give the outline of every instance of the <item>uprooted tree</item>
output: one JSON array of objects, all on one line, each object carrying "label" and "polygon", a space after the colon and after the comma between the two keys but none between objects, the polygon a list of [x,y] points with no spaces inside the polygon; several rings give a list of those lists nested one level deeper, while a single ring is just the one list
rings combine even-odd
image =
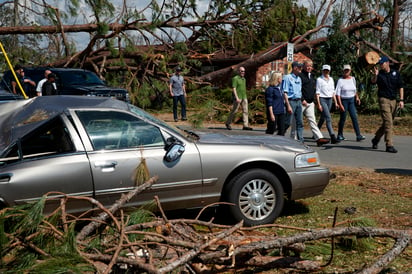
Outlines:
[{"label": "uprooted tree", "polygon": [[[165,89],[165,84],[173,67],[179,64],[184,67],[191,87],[196,89],[203,85],[221,86],[237,67],[241,65],[252,71],[264,64],[286,56],[285,42],[294,42],[295,52],[306,51],[313,53],[328,39],[328,33],[338,15],[342,19],[335,31],[346,34],[350,42],[351,48],[346,49],[350,58],[372,48],[386,54],[384,44],[390,44],[392,50],[403,30],[394,33],[393,26],[399,26],[396,21],[411,9],[406,0],[397,0],[397,9],[390,9],[393,5],[392,1],[380,0],[359,3],[355,1],[309,1],[310,5],[307,9],[294,0],[282,1],[277,0],[263,1],[208,1],[206,7],[192,0],[149,1],[146,6],[131,8],[130,3],[124,1],[117,6],[110,1],[65,1],[65,8],[60,8],[51,1],[25,1],[25,6],[18,1],[7,1],[0,5],[3,15],[0,30],[0,36],[10,51],[15,63],[19,62],[60,67],[81,67],[90,69],[111,82],[128,88],[135,102],[145,107],[149,98],[160,95]],[[73,33],[87,33],[90,37],[75,45]],[[72,24],[74,18],[83,24]],[[384,11],[381,16],[374,10]],[[42,54],[33,54],[33,49]],[[208,65],[210,70],[201,70]],[[76,47],[83,48],[77,52]]]},{"label": "uprooted tree", "polygon": [[[394,245],[386,250],[385,254],[362,266],[353,266],[357,273],[379,273],[409,246],[411,239],[410,231],[364,227],[336,227],[314,230],[276,225],[269,225],[250,228],[242,226],[242,222],[234,225],[221,225],[214,223],[213,219],[205,221],[198,218],[169,220],[162,210],[159,200],[155,197],[156,204],[161,213],[159,217],[150,216],[143,209],[127,214],[121,208],[131,199],[156,182],[157,177],[153,177],[138,185],[135,189],[124,195],[109,208],[105,208],[97,201],[88,197],[69,197],[61,193],[47,193],[38,203],[26,206],[0,210],[0,243],[1,247],[0,270],[5,272],[56,273],[176,273],[226,273],[231,270],[244,271],[261,271],[279,269],[288,269],[289,271],[316,272],[333,263],[333,252],[328,262],[306,259],[300,255],[305,252],[305,243],[322,240],[330,239],[332,252],[334,239],[341,237],[354,237],[358,239],[385,238],[393,239]],[[78,199],[87,201],[102,213],[90,218],[90,211],[76,217],[67,213],[66,204],[71,200]],[[60,206],[48,215],[43,215],[43,208],[48,199],[56,199],[56,194],[60,196]],[[281,237],[268,227],[301,230],[297,234]]]}]

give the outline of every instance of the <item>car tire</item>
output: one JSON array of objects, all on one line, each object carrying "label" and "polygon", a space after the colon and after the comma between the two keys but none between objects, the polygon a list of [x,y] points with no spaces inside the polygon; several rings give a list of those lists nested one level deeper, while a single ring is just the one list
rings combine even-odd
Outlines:
[{"label": "car tire", "polygon": [[263,169],[252,169],[240,173],[232,179],[225,190],[226,201],[235,205],[233,205],[228,207],[229,212],[236,222],[243,220],[245,226],[253,226],[272,223],[280,214],[283,208],[284,202],[284,190],[278,178],[272,173]]}]

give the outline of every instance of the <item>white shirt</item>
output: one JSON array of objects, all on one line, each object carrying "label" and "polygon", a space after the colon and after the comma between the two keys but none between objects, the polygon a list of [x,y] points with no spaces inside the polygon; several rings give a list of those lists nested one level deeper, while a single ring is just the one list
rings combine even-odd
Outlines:
[{"label": "white shirt", "polygon": [[350,98],[355,97],[356,93],[356,82],[355,78],[351,76],[349,79],[345,79],[341,78],[337,81],[336,90],[336,95],[341,97],[342,98]]},{"label": "white shirt", "polygon": [[316,94],[319,94],[320,97],[325,98],[329,98],[333,97],[335,93],[335,89],[334,82],[333,78],[329,76],[327,80],[323,75],[319,77],[318,76],[316,83]]}]

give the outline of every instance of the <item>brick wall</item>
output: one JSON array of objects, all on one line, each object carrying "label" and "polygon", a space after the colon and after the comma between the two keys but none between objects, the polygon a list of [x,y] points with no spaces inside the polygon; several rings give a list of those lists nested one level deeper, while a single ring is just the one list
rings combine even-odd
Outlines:
[{"label": "brick wall", "polygon": [[[269,80],[270,74],[273,71],[281,71],[284,75],[286,70],[287,72],[288,64],[285,57],[283,60],[276,60],[260,67],[256,73],[256,86],[257,88],[266,86],[266,82]],[[294,54],[294,61],[297,61],[302,63],[306,60],[311,60],[307,56],[301,53],[296,53],[298,54]]]}]

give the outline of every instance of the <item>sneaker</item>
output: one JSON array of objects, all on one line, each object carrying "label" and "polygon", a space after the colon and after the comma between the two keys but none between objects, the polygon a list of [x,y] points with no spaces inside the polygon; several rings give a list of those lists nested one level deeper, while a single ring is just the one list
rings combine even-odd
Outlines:
[{"label": "sneaker", "polygon": [[356,140],[358,142],[366,139],[366,137],[362,135],[361,135],[357,137]]},{"label": "sneaker", "polygon": [[371,140],[372,144],[372,149],[377,149],[378,147],[378,141],[374,138]]},{"label": "sneaker", "polygon": [[386,152],[393,153],[397,153],[398,151],[392,146],[387,146],[386,148]]},{"label": "sneaker", "polygon": [[338,135],[337,138],[338,141],[343,141],[347,139],[341,135]]},{"label": "sneaker", "polygon": [[174,119],[175,122],[178,122],[178,119]]},{"label": "sneaker", "polygon": [[318,147],[323,146],[321,145],[326,144],[330,142],[330,140],[326,138],[321,138],[316,141]]},{"label": "sneaker", "polygon": [[225,124],[225,125],[228,130],[232,130],[232,126],[231,128],[230,124]]},{"label": "sneaker", "polygon": [[245,127],[244,125],[243,130],[249,130],[249,131],[254,129],[250,127]]},{"label": "sneaker", "polygon": [[185,117],[181,119],[183,120],[181,121],[187,121],[187,118]]}]

